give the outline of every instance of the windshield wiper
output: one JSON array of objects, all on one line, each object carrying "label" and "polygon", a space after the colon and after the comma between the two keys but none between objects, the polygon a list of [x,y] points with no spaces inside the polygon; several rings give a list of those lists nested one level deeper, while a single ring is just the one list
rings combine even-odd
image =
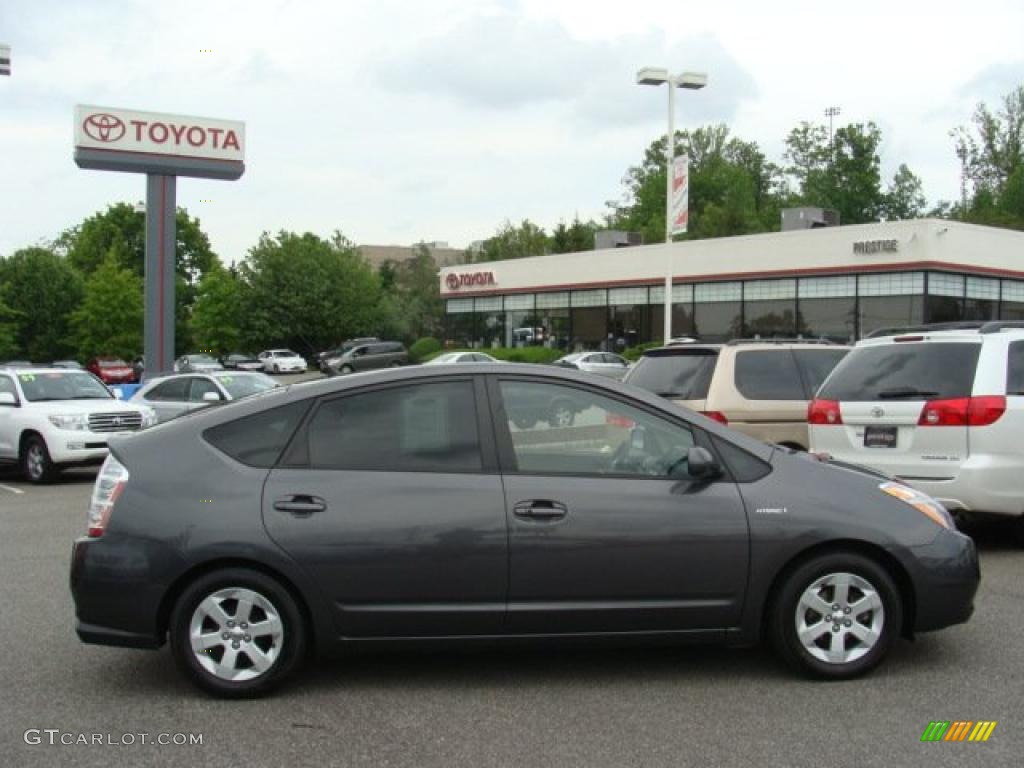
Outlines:
[{"label": "windshield wiper", "polygon": [[895,399],[902,398],[921,397],[926,398],[940,394],[935,391],[921,390],[911,387],[894,387],[894,388],[883,390],[877,393],[878,399]]},{"label": "windshield wiper", "polygon": [[683,393],[679,392],[654,392],[657,396],[665,398],[671,398],[686,399]]},{"label": "windshield wiper", "polygon": [[97,394],[93,395],[76,395],[68,399],[74,400],[89,399],[110,399],[109,395],[103,394]]}]

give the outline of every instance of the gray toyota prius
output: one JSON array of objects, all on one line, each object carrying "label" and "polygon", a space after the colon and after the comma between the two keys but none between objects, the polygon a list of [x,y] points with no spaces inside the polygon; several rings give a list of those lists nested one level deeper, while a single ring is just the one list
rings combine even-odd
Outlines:
[{"label": "gray toyota prius", "polygon": [[80,639],[92,643],[157,649],[167,640],[183,673],[214,695],[260,695],[293,674],[307,655],[334,655],[358,647],[528,638],[542,641],[591,639],[707,641],[750,646],[766,635],[789,665],[814,677],[849,678],[874,668],[899,639],[968,620],[980,575],[975,548],[937,501],[885,476],[757,442],[684,408],[629,386],[567,370],[536,366],[476,364],[398,369],[294,385],[194,413],[128,437],[114,438],[93,490],[85,536],[75,541],[70,576]]}]

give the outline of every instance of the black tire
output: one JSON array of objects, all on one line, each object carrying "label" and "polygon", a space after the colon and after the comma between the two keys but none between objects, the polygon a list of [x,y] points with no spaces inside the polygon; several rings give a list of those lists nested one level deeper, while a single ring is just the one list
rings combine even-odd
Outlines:
[{"label": "black tire", "polygon": [[21,459],[21,468],[28,481],[34,484],[45,484],[53,482],[59,474],[59,467],[52,461],[44,439],[38,435],[33,434],[25,438],[22,446]]},{"label": "black tire", "polygon": [[353,366],[346,364],[341,367],[340,372],[342,374],[350,374],[354,372]]},{"label": "black tire", "polygon": [[276,374],[280,374],[280,370],[279,365],[275,364],[274,364],[273,368],[273,372]]},{"label": "black tire", "polygon": [[[260,572],[242,568],[229,568],[205,574],[187,586],[176,602],[170,620],[170,645],[177,665],[197,686],[216,696],[226,698],[249,698],[263,695],[282,683],[297,670],[306,654],[307,630],[297,603],[288,590],[274,579]],[[251,645],[266,655],[275,650],[274,659],[266,670],[248,679],[236,681],[226,679],[205,668],[192,649],[190,628],[201,602],[219,592],[233,589],[249,590],[266,600],[281,620],[282,631],[280,640],[276,641],[268,636],[249,635],[251,642],[239,635],[237,642],[240,646],[238,664],[252,663],[245,646]],[[212,664],[219,665],[229,647],[226,641],[220,648],[210,648]],[[241,618],[235,601],[233,618],[239,619],[228,632],[241,633]],[[224,628],[202,623],[211,633],[215,643],[224,637],[218,634]],[[261,617],[262,608],[258,604],[249,617],[255,624]],[[226,615],[231,606],[231,599],[221,603]],[[240,669],[240,673],[249,674],[247,669]]]},{"label": "black tire", "polygon": [[[769,607],[769,633],[777,652],[794,669],[810,677],[829,679],[846,679],[867,673],[881,662],[901,633],[903,620],[902,600],[893,578],[885,568],[870,558],[851,552],[835,552],[818,556],[800,565],[786,577]],[[822,609],[830,610],[836,605],[841,605],[835,624],[831,620],[831,614],[821,616],[812,609],[804,610],[798,607],[802,596],[820,580],[836,574],[850,574],[863,581],[875,592],[881,604],[880,627],[874,624],[877,615],[868,609],[858,614],[841,600]],[[824,655],[833,642],[843,643],[850,660],[823,660],[806,648],[798,635],[797,624],[798,619],[822,630],[817,651]],[[862,632],[872,623],[878,634],[872,645],[865,645],[850,632],[854,621]],[[849,590],[850,604],[856,605],[856,594],[865,595],[854,584]],[[836,595],[826,583],[821,592],[831,602]]]}]

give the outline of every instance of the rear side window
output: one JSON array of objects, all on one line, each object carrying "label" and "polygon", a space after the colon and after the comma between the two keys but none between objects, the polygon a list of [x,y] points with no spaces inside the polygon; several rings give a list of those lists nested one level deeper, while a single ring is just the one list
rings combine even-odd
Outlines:
[{"label": "rear side window", "polygon": [[204,433],[206,440],[223,452],[242,463],[256,467],[268,468],[273,466],[288,442],[309,405],[308,400],[294,403],[267,410],[207,429]]},{"label": "rear side window", "polygon": [[628,383],[663,397],[676,399],[691,400],[706,398],[718,356],[717,350],[690,350],[685,353],[674,353],[654,355],[646,355],[640,359],[627,378]]},{"label": "rear side window", "polygon": [[735,360],[735,384],[737,389],[745,398],[753,400],[803,400],[807,399],[794,356],[788,348],[775,350],[754,350],[737,352]]},{"label": "rear side window", "polygon": [[1013,342],[1009,345],[1006,392],[1007,395],[1024,395],[1024,341],[1019,342]]},{"label": "rear side window", "polygon": [[473,384],[467,380],[406,386],[341,397],[321,403],[308,427],[309,466],[322,469],[353,470],[465,472],[482,470],[482,461],[477,426]]},{"label": "rear side window", "polygon": [[808,399],[812,398],[830,373],[845,356],[849,350],[825,348],[821,349],[796,349],[792,352],[803,375],[807,388]]},{"label": "rear side window", "polygon": [[821,399],[851,402],[898,400],[961,398],[971,396],[980,345],[975,343],[925,343],[904,342],[854,349],[839,363],[818,394]]}]

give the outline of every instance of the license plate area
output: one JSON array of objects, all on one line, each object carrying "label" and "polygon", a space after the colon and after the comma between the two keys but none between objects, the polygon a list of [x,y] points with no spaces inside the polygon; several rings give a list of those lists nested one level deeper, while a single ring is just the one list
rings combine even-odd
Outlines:
[{"label": "license plate area", "polygon": [[895,448],[897,444],[898,431],[898,427],[866,426],[864,434],[864,446],[867,448]]}]

